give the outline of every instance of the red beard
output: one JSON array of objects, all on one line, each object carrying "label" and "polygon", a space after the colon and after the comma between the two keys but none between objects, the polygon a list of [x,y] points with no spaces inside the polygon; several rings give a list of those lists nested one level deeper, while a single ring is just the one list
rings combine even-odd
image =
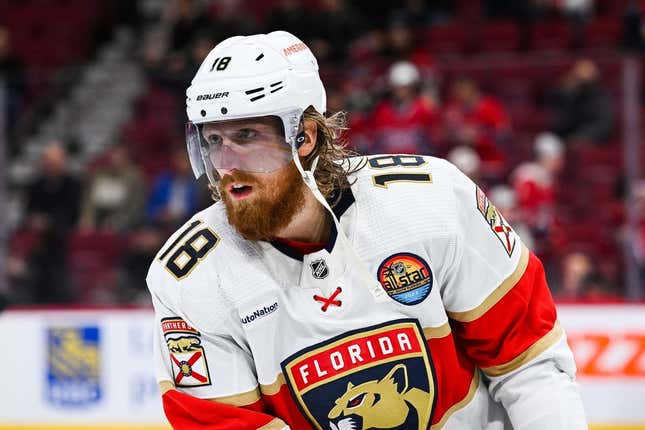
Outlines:
[{"label": "red beard", "polygon": [[[226,209],[229,223],[247,240],[269,240],[275,238],[278,232],[285,228],[292,220],[296,213],[303,209],[305,201],[305,186],[301,176],[294,163],[290,162],[286,167],[273,174],[271,178],[264,179],[249,173],[235,171],[222,177],[219,184],[219,190]],[[228,186],[236,181],[253,187],[252,195],[245,199],[237,201],[229,193]]]}]

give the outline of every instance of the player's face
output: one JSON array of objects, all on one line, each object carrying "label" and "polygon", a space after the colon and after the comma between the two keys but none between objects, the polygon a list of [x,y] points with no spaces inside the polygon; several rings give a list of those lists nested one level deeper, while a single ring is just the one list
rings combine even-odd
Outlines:
[{"label": "player's face", "polygon": [[226,121],[213,122],[204,124],[201,131],[203,145],[207,152],[207,156],[212,166],[218,170],[237,170],[250,173],[265,173],[274,172],[284,167],[292,158],[291,148],[285,139],[282,122],[277,116],[265,116],[265,117]]},{"label": "player's face", "polygon": [[[305,187],[300,174],[292,160],[283,167],[270,173],[253,173],[239,169],[217,168],[220,177],[219,191],[226,208],[229,223],[234,226],[243,237],[250,240],[271,239],[291,221],[296,213],[304,207],[304,197]],[[250,136],[276,136],[282,131],[278,124],[254,120],[231,122],[227,124],[220,124],[218,129],[205,127],[203,132],[205,139],[214,134],[224,137],[224,145],[229,136],[238,139],[245,139]],[[283,149],[278,146],[268,146],[267,152]],[[246,160],[240,159],[240,163],[244,164]],[[252,154],[253,158],[258,154]]]}]

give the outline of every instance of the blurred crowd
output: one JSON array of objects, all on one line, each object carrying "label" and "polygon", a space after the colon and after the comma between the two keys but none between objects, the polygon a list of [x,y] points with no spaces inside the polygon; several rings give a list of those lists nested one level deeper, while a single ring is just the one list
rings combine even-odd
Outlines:
[{"label": "blurred crowd", "polygon": [[[391,153],[429,154],[448,158],[482,187],[527,244],[543,259],[554,295],[563,300],[619,300],[623,294],[624,186],[619,168],[613,161],[621,157],[617,106],[600,68],[586,50],[585,28],[602,12],[603,1],[425,1],[379,2],[332,0],[307,1],[285,0],[263,2],[175,0],[166,4],[157,18],[163,25],[142,37],[141,52],[137,53],[148,83],[148,92],[140,99],[134,119],[123,130],[123,140],[84,168],[82,176],[71,173],[67,143],[53,138],[43,151],[37,175],[23,191],[24,214],[13,230],[8,265],[11,284],[10,299],[15,303],[146,304],[148,300],[144,279],[148,265],[168,235],[194,213],[212,203],[203,179],[195,182],[182,141],[184,90],[204,57],[216,43],[229,35],[288,30],[302,38],[316,54],[328,93],[328,110],[348,110],[351,125],[345,137],[349,146],[364,154]],[[497,93],[504,82],[489,85],[465,69],[448,73],[441,63],[448,58],[427,48],[432,32],[461,22],[505,22],[516,26],[514,52],[525,54],[535,48],[530,35],[522,33],[526,23],[562,22],[572,36],[563,48],[567,66],[545,83],[533,101],[538,106],[524,115],[529,118],[518,125],[512,98]],[[0,26],[0,71],[9,88],[9,125],[20,111],[23,69],[11,53],[8,31]],[[623,2],[616,20],[620,27],[612,51],[630,52],[643,50],[641,15],[638,2]],[[577,219],[592,211],[602,211],[593,218],[610,224],[609,236],[579,226]],[[639,238],[632,253],[645,273],[645,216],[641,216]],[[499,61],[484,48],[473,48],[471,40],[460,47],[457,56],[479,55],[485,61]],[[636,192],[637,200],[645,207],[645,185]],[[602,182],[597,182],[598,170],[589,171],[587,161],[601,169]]]}]

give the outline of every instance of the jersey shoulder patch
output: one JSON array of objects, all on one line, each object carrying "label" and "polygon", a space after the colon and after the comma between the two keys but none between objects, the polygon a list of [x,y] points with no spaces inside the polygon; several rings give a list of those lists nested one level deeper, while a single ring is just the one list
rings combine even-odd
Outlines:
[{"label": "jersey shoulder patch", "polygon": [[211,385],[211,380],[208,367],[205,349],[202,345],[201,334],[194,328],[184,321],[181,317],[175,316],[160,319],[161,327],[171,363],[173,382],[176,387],[195,387]]},{"label": "jersey shoulder patch", "polygon": [[483,191],[478,187],[476,187],[475,197],[477,209],[481,214],[494,235],[495,235],[510,258],[515,248],[517,239],[512,228],[502,215],[487,197]]}]

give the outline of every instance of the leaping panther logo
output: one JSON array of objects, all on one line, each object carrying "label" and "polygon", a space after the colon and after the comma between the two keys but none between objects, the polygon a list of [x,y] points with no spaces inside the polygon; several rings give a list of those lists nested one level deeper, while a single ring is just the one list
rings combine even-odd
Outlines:
[{"label": "leaping panther logo", "polygon": [[167,344],[168,348],[171,353],[177,353],[195,351],[201,346],[200,339],[196,337],[182,337],[175,339],[167,339]]},{"label": "leaping panther logo", "polygon": [[404,364],[397,364],[381,380],[371,380],[355,386],[349,382],[345,393],[335,401],[335,405],[328,415],[330,430],[357,430],[409,428],[416,421],[417,430],[428,429],[433,399],[431,394],[417,388],[409,388],[407,369]]}]

